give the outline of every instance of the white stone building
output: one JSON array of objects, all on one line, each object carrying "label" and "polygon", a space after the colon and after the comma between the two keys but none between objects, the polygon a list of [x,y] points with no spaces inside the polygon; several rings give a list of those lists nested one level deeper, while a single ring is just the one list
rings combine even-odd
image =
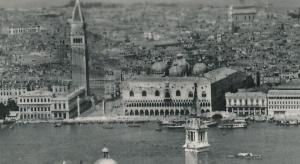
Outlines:
[{"label": "white stone building", "polygon": [[27,120],[44,120],[51,119],[51,114],[52,96],[52,92],[48,91],[38,90],[34,90],[36,91],[30,91],[20,96],[19,95],[18,103],[20,115],[20,119]]},{"label": "white stone building", "polygon": [[300,115],[300,81],[298,80],[293,80],[289,82],[276,87],[269,91],[267,96],[268,100],[268,112],[270,116],[275,116],[273,117],[280,116],[295,116],[299,117]]},{"label": "white stone building", "polygon": [[262,92],[254,92],[240,91],[236,93],[231,93],[229,92],[225,94],[226,102],[226,111],[231,113],[235,113],[238,115],[244,116],[251,115],[258,115],[258,116],[262,115],[266,115],[268,114],[267,107],[267,94]]},{"label": "white stone building", "polygon": [[[198,114],[202,113],[211,112],[211,94],[210,82],[206,78],[194,77],[144,77],[140,78],[130,79],[123,82],[121,88],[121,94],[123,102],[125,116],[126,115],[153,116],[185,115],[192,113]],[[196,99],[197,105],[197,111],[192,111],[194,102],[194,98]],[[198,95],[195,97],[195,92]]]}]

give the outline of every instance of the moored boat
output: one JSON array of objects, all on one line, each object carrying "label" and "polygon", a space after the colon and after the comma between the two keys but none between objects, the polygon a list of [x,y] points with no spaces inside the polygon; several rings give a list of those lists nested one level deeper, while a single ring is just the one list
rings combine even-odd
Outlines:
[{"label": "moored boat", "polygon": [[235,120],[233,122],[229,122],[223,123],[222,124],[217,127],[223,129],[228,129],[243,128],[247,128],[247,122],[244,120],[239,119]]}]

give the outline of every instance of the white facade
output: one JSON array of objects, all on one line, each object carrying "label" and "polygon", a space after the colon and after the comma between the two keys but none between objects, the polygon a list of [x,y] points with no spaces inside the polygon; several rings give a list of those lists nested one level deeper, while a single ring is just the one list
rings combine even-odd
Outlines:
[{"label": "white facade", "polygon": [[300,90],[294,90],[296,89],[290,90],[278,90],[274,89],[269,91],[267,97],[268,95],[268,107],[269,115],[273,116],[280,115],[289,115],[300,116]]},{"label": "white facade", "polygon": [[52,96],[52,92],[39,90],[35,90],[37,91],[31,91],[19,96],[18,102],[20,119],[27,120],[43,120],[52,119],[51,114]]},{"label": "white facade", "polygon": [[191,114],[194,102],[195,85],[197,88],[197,109],[196,114],[211,112],[211,87],[210,83],[206,78],[190,77],[143,77],[141,78],[131,79],[122,82],[121,89],[121,94],[123,102],[124,111],[124,115],[154,116],[184,115]]},{"label": "white facade", "polygon": [[229,92],[225,94],[226,102],[226,111],[231,113],[235,113],[239,115],[267,115],[267,94],[260,92],[243,92],[231,93]]},{"label": "white facade", "polygon": [[63,95],[56,95],[54,92],[39,90],[27,92],[26,94],[20,96],[18,100],[19,114],[21,120],[37,120],[60,119],[68,119],[73,116],[75,116],[77,111],[77,98],[79,97],[81,98],[85,96],[85,87],[80,87],[82,88],[78,88],[72,92],[69,92]]}]

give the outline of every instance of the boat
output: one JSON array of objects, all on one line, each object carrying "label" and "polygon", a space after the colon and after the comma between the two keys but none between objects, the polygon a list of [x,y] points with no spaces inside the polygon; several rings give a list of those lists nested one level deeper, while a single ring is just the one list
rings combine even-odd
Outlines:
[{"label": "boat", "polygon": [[62,123],[60,122],[56,123],[55,122],[54,127],[61,127],[62,125]]},{"label": "boat", "polygon": [[154,130],[160,132],[163,130],[159,127]]},{"label": "boat", "polygon": [[103,125],[103,129],[113,129],[115,128],[111,125]]},{"label": "boat", "polygon": [[234,120],[233,122],[222,123],[222,124],[218,126],[218,128],[223,129],[228,129],[243,128],[247,128],[247,122],[245,120],[237,119],[238,120]]},{"label": "boat", "polygon": [[215,121],[203,121],[203,123],[207,125],[209,127],[213,127],[217,125],[217,122]]},{"label": "boat", "polygon": [[135,124],[129,124],[128,127],[141,127],[141,125]]},{"label": "boat", "polygon": [[163,120],[159,122],[159,125],[162,126],[170,126],[174,125],[174,122],[172,122],[168,120]]},{"label": "boat", "polygon": [[249,159],[262,159],[262,155],[259,155],[247,152],[241,152],[243,153],[239,153],[234,157],[238,158]]},{"label": "boat", "polygon": [[168,129],[181,129],[185,128],[184,124],[174,124],[166,126]]}]

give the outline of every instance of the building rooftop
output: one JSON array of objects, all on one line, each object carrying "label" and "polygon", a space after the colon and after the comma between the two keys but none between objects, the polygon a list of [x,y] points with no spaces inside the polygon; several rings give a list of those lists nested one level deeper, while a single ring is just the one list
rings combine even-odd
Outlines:
[{"label": "building rooftop", "polygon": [[29,91],[22,95],[20,96],[52,96],[53,93],[49,91],[40,89],[40,90]]},{"label": "building rooftop", "polygon": [[300,90],[300,79],[296,79],[292,80],[284,84],[277,86],[272,89],[277,90]]},{"label": "building rooftop", "polygon": [[265,97],[267,96],[267,94],[262,92],[253,92],[243,91],[241,92],[233,93],[227,92],[225,95],[226,98],[242,98],[240,97],[246,98],[244,97],[250,98]]},{"label": "building rooftop", "polygon": [[208,78],[211,82],[215,82],[223,79],[232,74],[236,73],[238,71],[228,68],[224,67],[222,68],[216,69],[208,72],[204,74],[204,77]]},{"label": "building rooftop", "polygon": [[232,9],[232,13],[233,15],[246,14],[256,14],[257,12],[257,10],[255,6],[234,6]]},{"label": "building rooftop", "polygon": [[125,80],[128,81],[129,81],[133,82],[131,81],[144,82],[162,82],[164,81],[177,82],[193,81],[197,82],[199,81],[207,83],[211,82],[206,78],[198,77],[185,76],[187,77],[165,77],[149,76],[136,76],[138,77],[134,77],[130,79]]}]

